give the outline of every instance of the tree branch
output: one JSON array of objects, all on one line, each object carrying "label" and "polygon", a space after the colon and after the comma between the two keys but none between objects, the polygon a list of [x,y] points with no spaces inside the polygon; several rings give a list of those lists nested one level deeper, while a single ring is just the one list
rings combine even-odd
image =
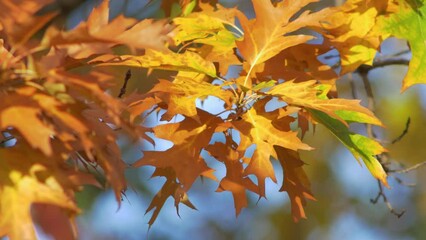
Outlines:
[{"label": "tree branch", "polygon": [[120,94],[119,92],[118,98],[122,98],[123,96],[126,92],[127,84],[129,80],[131,77],[131,70],[129,69],[126,73],[123,85],[121,89],[120,90]]},{"label": "tree branch", "polygon": [[[408,64],[408,60],[395,60],[389,59],[374,63],[373,66],[361,65],[357,70],[363,82],[368,101],[368,107],[374,114],[375,110],[375,104],[373,91],[370,82],[368,78],[368,74],[372,69],[385,66],[399,64]],[[379,191],[377,195],[374,199],[370,199],[371,203],[376,204],[381,197],[383,201],[386,205],[390,212],[394,215],[399,218],[405,213],[405,209],[400,212],[394,209],[392,205],[387,198],[383,188],[382,182],[379,180],[377,180],[379,188]],[[377,160],[379,161],[383,168],[386,173],[392,172],[389,168],[390,163],[388,157],[385,153],[380,154],[376,156]],[[367,132],[368,137],[376,139],[376,134],[373,129],[371,124],[366,124]],[[409,123],[410,122],[408,119],[405,129],[401,135],[395,140],[393,142],[399,141],[408,131]]]},{"label": "tree branch", "polygon": [[408,132],[408,131],[410,124],[411,121],[410,116],[407,120],[405,128],[401,134],[401,135],[394,139],[391,143],[393,144],[401,140]]},{"label": "tree branch", "polygon": [[415,170],[421,167],[426,164],[426,161],[422,161],[424,162],[421,162],[415,165],[408,168],[396,170],[392,170],[389,172],[396,173],[407,173],[411,171]]},{"label": "tree branch", "polygon": [[385,203],[391,213],[399,218],[402,217],[405,212],[405,210],[403,210],[400,212],[396,211],[388,200],[386,194],[384,193],[382,183],[379,181],[381,180],[377,180],[379,188],[379,191],[377,195],[374,199],[370,199],[370,201],[372,204],[376,204],[380,198],[381,196],[384,203]]},{"label": "tree branch", "polygon": [[11,136],[7,136],[9,137],[3,137],[5,138],[0,141],[0,145],[1,145],[11,140],[15,139],[15,137]]},{"label": "tree branch", "polygon": [[402,59],[386,59],[373,62],[373,64],[372,66],[364,64],[359,67],[356,71],[359,73],[367,73],[372,70],[378,68],[394,65],[409,65],[409,60],[401,58]]}]

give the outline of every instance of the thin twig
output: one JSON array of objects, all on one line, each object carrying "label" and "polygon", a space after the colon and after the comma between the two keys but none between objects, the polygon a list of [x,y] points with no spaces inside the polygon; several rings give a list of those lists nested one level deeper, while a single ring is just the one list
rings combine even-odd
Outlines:
[{"label": "thin twig", "polygon": [[415,165],[408,168],[397,170],[393,170],[390,172],[395,173],[407,173],[411,171],[415,170],[426,164],[426,161],[416,164]]},{"label": "thin twig", "polygon": [[401,135],[394,139],[391,143],[393,144],[401,140],[408,132],[408,131],[410,124],[411,120],[410,117],[408,117],[405,128],[401,134]]},{"label": "thin twig", "polygon": [[406,59],[386,59],[388,60],[384,60],[375,62],[374,61],[373,68],[378,68],[393,65],[408,65],[410,61]]},{"label": "thin twig", "polygon": [[218,116],[226,112],[231,111],[236,111],[233,109],[226,109],[216,114],[214,114],[214,116]]},{"label": "thin twig", "polygon": [[120,90],[120,94],[119,92],[118,98],[122,98],[123,96],[126,92],[127,84],[129,80],[131,77],[131,70],[129,69],[126,73],[123,85],[121,89]]},{"label": "thin twig", "polygon": [[[368,107],[374,114],[375,108],[375,106],[374,97],[371,85],[368,78],[368,70],[362,69],[360,66],[360,69],[358,71],[362,79],[367,96],[368,102]],[[376,135],[373,130],[371,124],[366,124],[367,129],[367,133],[370,138],[376,138]],[[362,65],[365,66],[367,65]]]},{"label": "thin twig", "polygon": [[405,182],[400,178],[394,175],[391,176],[398,182],[398,184],[408,187],[413,187],[417,185],[414,183],[407,183]]},{"label": "thin twig", "polygon": [[390,55],[390,57],[397,57],[411,52],[411,50],[410,49],[406,49],[406,50],[401,51],[394,54]]},{"label": "thin twig", "polygon": [[227,80],[222,77],[218,76],[217,79],[227,84],[227,86],[229,86],[233,92],[235,97],[238,97],[238,95],[234,87],[232,85],[235,83],[231,83]]},{"label": "thin twig", "polygon": [[405,210],[403,210],[400,212],[396,211],[392,206],[390,202],[389,202],[385,193],[384,192],[382,184],[380,181],[381,180],[377,180],[379,188],[379,191],[375,199],[370,199],[370,201],[372,204],[376,204],[380,198],[381,196],[384,203],[385,203],[388,208],[390,212],[399,218],[405,213]]},{"label": "thin twig", "polygon": [[0,145],[5,143],[11,140],[15,139],[15,137],[11,136],[7,136],[9,137],[4,137],[4,139],[0,141]]},{"label": "thin twig", "polygon": [[[368,100],[368,108],[374,113],[375,109],[375,105],[374,96],[370,82],[368,78],[368,72],[374,68],[381,66],[386,66],[377,64],[372,66],[362,65],[358,68],[357,72],[358,72],[362,79]],[[399,218],[405,213],[405,209],[399,212],[393,208],[392,204],[389,202],[383,188],[382,182],[379,180],[377,180],[379,188],[379,191],[375,199],[370,199],[371,203],[376,204],[381,197],[383,201],[386,205],[390,212],[394,215]],[[387,154],[381,154],[376,156],[377,159],[382,166],[385,172],[388,173],[390,172],[389,165],[390,163]],[[368,136],[374,139],[376,138],[376,134],[373,129],[371,124],[366,124],[367,132]],[[382,62],[388,62],[384,61]]]},{"label": "thin twig", "polygon": [[333,58],[337,58],[341,56],[339,55],[327,55],[329,56],[325,56],[324,59],[328,60]]},{"label": "thin twig", "polygon": [[358,97],[357,98],[356,88],[352,73],[350,73],[349,76],[349,81],[351,88],[351,92],[353,99],[357,99]]}]

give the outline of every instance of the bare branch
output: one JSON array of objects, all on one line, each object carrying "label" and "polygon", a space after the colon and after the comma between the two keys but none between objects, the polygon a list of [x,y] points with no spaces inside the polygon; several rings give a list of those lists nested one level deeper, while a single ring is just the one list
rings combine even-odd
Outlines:
[{"label": "bare branch", "polygon": [[397,170],[393,170],[389,172],[396,173],[407,173],[411,171],[415,170],[421,167],[426,164],[426,161],[416,164],[415,165],[408,168]]},{"label": "bare branch", "polygon": [[407,120],[405,128],[399,137],[398,137],[391,142],[393,144],[401,140],[408,132],[408,131],[410,124],[411,121],[410,116]]},{"label": "bare branch", "polygon": [[[368,100],[368,107],[373,113],[375,110],[375,105],[374,96],[371,85],[369,81],[368,76],[369,71],[375,68],[389,65],[400,64],[405,64],[405,60],[403,61],[388,59],[390,60],[384,60],[380,62],[376,62],[373,66],[363,65],[360,66],[357,71],[361,78],[363,82],[365,90]],[[370,199],[371,203],[375,204],[379,201],[380,197],[386,205],[390,212],[394,215],[399,218],[405,213],[405,210],[399,211],[395,210],[392,205],[389,201],[384,191],[383,186],[380,180],[377,180],[379,188],[379,191],[377,195],[374,199]],[[379,161],[383,168],[386,173],[392,172],[389,168],[390,162],[387,153],[383,153],[379,155],[376,155],[377,160]],[[368,137],[376,139],[376,134],[373,129],[371,124],[366,124],[367,131]],[[408,130],[409,120],[402,135],[396,139],[400,140],[405,134]],[[397,182],[404,183],[401,179],[397,178]],[[354,86],[352,83],[352,87]]]},{"label": "bare branch", "polygon": [[121,89],[120,90],[120,94],[119,92],[118,98],[122,98],[123,96],[126,92],[127,84],[129,80],[131,77],[131,70],[129,69],[126,73],[123,85]]},{"label": "bare branch", "polygon": [[6,138],[0,141],[0,144],[3,144],[11,140],[16,139],[12,136],[8,137],[6,137]]},{"label": "bare branch", "polygon": [[356,92],[356,88],[352,73],[349,73],[349,81],[351,88],[351,92],[353,99],[357,99],[358,97]]},{"label": "bare branch", "polygon": [[356,71],[361,74],[366,73],[364,74],[368,74],[368,72],[374,69],[388,66],[395,65],[409,65],[409,60],[401,58],[402,59],[386,59],[373,62],[373,64],[372,66],[364,64],[359,67],[358,68]]},{"label": "bare branch", "polygon": [[391,176],[398,182],[398,184],[408,187],[413,187],[417,185],[414,183],[407,183],[400,178],[394,175]]},{"label": "bare branch", "polygon": [[381,197],[383,201],[386,205],[390,212],[394,215],[399,218],[402,217],[405,212],[405,210],[400,211],[400,212],[394,209],[390,202],[389,202],[385,193],[384,194],[382,183],[379,181],[381,180],[377,180],[379,188],[379,191],[377,195],[374,199],[370,199],[370,201],[372,204],[376,204],[380,198]]},{"label": "bare branch", "polygon": [[[368,100],[368,107],[374,114],[375,110],[375,106],[374,97],[371,85],[368,78],[368,70],[361,68],[363,66],[368,66],[366,65],[362,65],[359,69],[359,73],[362,79],[367,96]],[[367,129],[367,133],[370,138],[376,138],[376,134],[373,132],[372,125],[370,124],[366,124]]]}]

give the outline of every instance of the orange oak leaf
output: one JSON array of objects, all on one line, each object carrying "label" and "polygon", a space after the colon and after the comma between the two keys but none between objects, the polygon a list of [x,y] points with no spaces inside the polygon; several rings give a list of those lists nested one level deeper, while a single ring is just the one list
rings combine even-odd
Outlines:
[{"label": "orange oak leaf", "polygon": [[[264,107],[268,99],[263,99],[255,104],[254,106],[243,115],[241,120],[232,122],[232,125],[240,132],[241,138],[241,142],[239,148],[245,149],[249,148],[252,144],[256,144],[256,149],[250,161],[248,166],[244,171],[246,175],[252,174],[256,176],[258,180],[259,193],[261,197],[265,196],[265,179],[270,178],[275,182],[276,180],[274,171],[270,159],[271,156],[276,159],[277,157],[274,149],[274,145],[283,147],[297,151],[298,150],[311,150],[312,148],[302,142],[297,136],[297,132],[289,130],[280,130],[284,126],[288,126],[294,119],[279,116],[279,110],[266,114]],[[280,117],[282,122],[278,125],[283,125],[278,128],[275,126],[274,121],[280,120]]]},{"label": "orange oak leaf", "polygon": [[248,63],[246,80],[244,82],[244,87],[248,83],[248,79],[256,65],[264,62],[276,55],[285,49],[296,45],[304,43],[314,38],[313,36],[300,34],[298,35],[288,35],[300,29],[309,26],[319,26],[320,21],[329,10],[325,9],[315,13],[311,13],[307,10],[295,19],[291,19],[295,14],[299,12],[301,8],[312,2],[316,2],[318,0],[297,0],[283,1],[278,3],[274,6],[270,0],[258,0],[252,2],[256,15],[256,19],[248,21],[247,17],[240,12],[237,15],[244,30],[244,39],[241,41],[237,41],[237,45],[240,52],[243,57]]},{"label": "orange oak leaf", "polygon": [[156,137],[171,141],[175,144],[171,148],[164,151],[144,151],[144,156],[132,165],[136,167],[148,165],[154,166],[158,168],[172,168],[175,173],[179,183],[182,185],[184,191],[188,191],[197,177],[204,174],[208,174],[211,170],[200,156],[201,150],[208,145],[213,134],[218,126],[223,120],[208,113],[202,110],[198,109],[197,114],[200,118],[199,122],[191,118],[185,118],[182,122],[159,125],[153,128]]},{"label": "orange oak leaf", "polygon": [[306,174],[302,168],[305,164],[300,158],[298,152],[281,147],[275,146],[274,148],[277,154],[278,159],[282,167],[283,171],[283,182],[280,191],[286,191],[288,194],[291,202],[291,206],[292,214],[293,218],[296,222],[302,218],[306,218],[305,212],[303,206],[306,205],[306,200],[315,200],[315,199],[311,192],[310,187],[310,183],[308,179]]},{"label": "orange oak leaf", "polygon": [[126,106],[119,100],[105,93],[106,88],[111,84],[111,79],[110,75],[96,71],[91,71],[88,75],[74,74],[61,69],[57,69],[48,73],[49,81],[61,83],[73,90],[68,92],[74,99],[82,101],[90,101],[98,103],[106,111],[107,115],[111,118],[113,123],[119,125],[122,123],[120,116]]},{"label": "orange oak leaf", "polygon": [[151,94],[141,94],[133,93],[124,99],[123,101],[127,106],[127,111],[129,112],[130,116],[130,122],[134,122],[136,118],[147,111],[156,107],[159,102],[162,100],[157,98]]},{"label": "orange oak leaf", "polygon": [[40,150],[45,154],[49,156],[52,155],[51,138],[55,133],[54,129],[52,125],[42,121],[42,110],[36,101],[31,98],[34,89],[28,87],[16,91],[16,94],[10,94],[0,93],[0,97],[3,101],[0,101],[0,129],[5,130],[9,127],[15,127],[32,147]]},{"label": "orange oak leaf", "polygon": [[41,15],[36,13],[45,6],[55,2],[52,0],[37,0],[33,1],[19,0],[12,0],[4,1],[0,1],[0,22],[6,34],[5,35],[9,44],[12,44],[16,47],[26,43],[29,39],[31,37],[49,22],[49,21],[58,14],[54,12]]},{"label": "orange oak leaf", "polygon": [[211,156],[224,163],[226,168],[226,175],[220,182],[218,187],[217,192],[227,191],[231,192],[233,196],[236,213],[237,217],[239,215],[242,209],[248,206],[248,203],[246,193],[246,189],[258,194],[258,188],[249,177],[246,176],[244,172],[243,162],[242,160],[244,153],[237,150],[237,145],[232,138],[232,136],[228,134],[226,137],[226,143],[216,142],[212,145],[207,146],[206,149]]},{"label": "orange oak leaf", "polygon": [[[0,123],[1,128],[12,127],[16,128],[30,145],[35,148],[39,148],[45,155],[53,156],[53,139],[61,141],[63,145],[56,147],[65,151],[65,156],[72,151],[83,151],[89,161],[97,161],[105,171],[108,181],[113,187],[116,192],[117,200],[121,200],[121,191],[125,189],[126,185],[124,174],[125,165],[121,158],[121,154],[115,141],[116,136],[112,129],[99,121],[99,116],[94,117],[86,114],[86,117],[77,112],[71,108],[67,111],[63,111],[63,105],[53,97],[36,92],[35,88],[27,87],[16,90],[23,95],[10,95],[1,103],[9,105],[0,105],[0,110],[1,114]],[[25,104],[21,108],[18,103]],[[94,131],[98,134],[94,135],[90,131]],[[8,101],[14,101],[12,106]]]},{"label": "orange oak leaf", "polygon": [[237,161],[241,160],[244,156],[244,152],[240,152],[237,150],[238,144],[233,140],[231,135],[227,134],[226,137],[226,143],[218,142],[213,143],[215,144],[209,145],[205,148],[209,153],[212,157],[216,158],[218,161],[222,162],[233,161]]},{"label": "orange oak leaf", "polygon": [[226,175],[220,182],[217,192],[227,191],[231,192],[233,196],[236,213],[237,217],[239,215],[242,209],[248,206],[248,203],[246,194],[246,190],[249,190],[253,192],[258,193],[258,187],[245,175],[243,167],[243,163],[239,161],[225,161],[224,163],[226,167]]},{"label": "orange oak leaf", "polygon": [[32,216],[34,222],[43,230],[45,234],[49,235],[55,239],[76,239],[77,235],[77,226],[75,221],[72,221],[75,219],[70,219],[66,211],[60,207],[50,204],[46,204],[34,203],[31,208]]},{"label": "orange oak leaf", "polygon": [[101,4],[92,11],[86,22],[82,22],[72,30],[63,32],[58,30],[54,27],[49,28],[46,33],[43,40],[44,45],[60,47],[61,46],[67,48],[71,45],[87,44],[82,47],[87,47],[94,43],[94,50],[85,55],[77,55],[81,58],[95,53],[103,53],[106,48],[99,48],[102,52],[96,52],[96,48],[100,46],[99,43],[110,44],[124,44],[136,48],[150,48],[160,50],[166,50],[166,43],[170,41],[170,37],[166,35],[172,30],[171,25],[167,24],[166,20],[155,21],[151,19],[142,20],[138,22],[134,19],[127,18],[122,15],[115,18],[110,22],[109,19],[109,0],[104,0]]},{"label": "orange oak leaf", "polygon": [[[80,157],[80,161],[87,161],[98,164],[100,165],[105,173],[106,181],[106,186],[111,186],[115,194],[117,201],[120,205],[121,201],[122,193],[126,190],[127,186],[126,179],[124,175],[125,169],[129,166],[122,160],[121,151],[117,143],[117,132],[109,126],[112,122],[108,121],[108,115],[101,109],[92,106],[92,108],[83,110],[81,118],[85,120],[87,127],[97,134],[91,137],[91,141],[93,144],[93,148],[91,152],[93,154],[93,158],[87,157],[83,160]],[[118,125],[123,127],[123,130],[127,128],[125,125]],[[75,149],[84,149],[84,145],[80,147]],[[134,131],[137,132],[139,128],[135,128]],[[102,121],[98,120],[102,118]],[[127,133],[130,130],[126,130]]]},{"label": "orange oak leaf", "polygon": [[[126,181],[124,177],[124,170],[126,166],[122,160],[120,151],[116,141],[117,135],[107,124],[114,124],[132,135],[138,134],[130,125],[123,120],[120,115],[124,110],[124,105],[121,101],[106,94],[102,88],[105,83],[105,76],[94,73],[85,76],[73,74],[57,70],[59,71],[49,71],[49,76],[48,81],[58,84],[63,84],[71,89],[69,93],[73,100],[72,102],[63,103],[54,97],[36,92],[34,88],[27,88],[28,95],[32,97],[45,116],[44,121],[49,123],[55,131],[48,138],[54,137],[63,144],[67,155],[72,151],[83,151],[80,155],[86,157],[85,161],[96,162],[102,167],[105,172],[108,184],[111,184],[115,191],[117,200],[121,203],[121,193],[126,187]],[[40,143],[40,140],[33,142]]]},{"label": "orange oak leaf", "polygon": [[177,183],[175,179],[176,179],[174,172],[171,168],[156,168],[156,170],[151,177],[165,176],[164,177],[168,178],[162,187],[154,197],[151,202],[147,209],[145,214],[149,212],[154,209],[153,213],[148,223],[150,227],[152,226],[159,214],[162,208],[166,201],[169,197],[173,197],[175,200],[175,207],[179,216],[179,209],[178,207],[181,202],[192,209],[196,209],[194,205],[190,202],[186,194],[186,191],[182,190],[181,184]]},{"label": "orange oak leaf", "polygon": [[305,81],[315,79],[322,83],[333,85],[338,76],[332,67],[325,64],[318,60],[318,56],[330,51],[330,48],[322,45],[304,43],[288,48],[264,63],[263,71],[256,74],[257,78],[261,81],[269,80],[270,78],[275,79],[283,78],[287,80],[293,79],[297,82]]}]

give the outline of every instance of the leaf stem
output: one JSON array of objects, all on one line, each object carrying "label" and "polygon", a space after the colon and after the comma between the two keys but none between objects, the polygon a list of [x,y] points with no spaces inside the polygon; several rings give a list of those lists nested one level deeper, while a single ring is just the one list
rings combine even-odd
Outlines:
[{"label": "leaf stem", "polygon": [[223,82],[229,86],[233,92],[236,98],[238,98],[238,95],[234,87],[233,86],[234,83],[231,83],[227,80],[219,76],[218,75],[217,79]]}]

